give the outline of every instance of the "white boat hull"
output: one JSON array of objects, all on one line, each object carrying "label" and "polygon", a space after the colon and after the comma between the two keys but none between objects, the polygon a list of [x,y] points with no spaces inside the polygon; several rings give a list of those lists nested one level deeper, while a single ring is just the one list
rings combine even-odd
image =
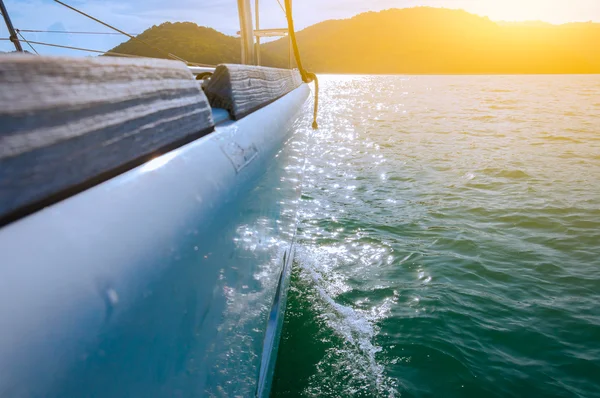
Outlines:
[{"label": "white boat hull", "polygon": [[[269,375],[263,375],[263,386],[257,386],[261,364],[272,372],[272,355],[262,355],[268,315],[277,289],[285,255],[289,260],[295,227],[294,204],[299,194],[300,148],[292,136],[292,126],[310,91],[305,84],[274,102],[236,122],[227,121],[216,126],[215,132],[159,157],[132,170],[0,229],[0,269],[0,396],[51,396],[138,397],[217,395],[222,396],[268,394]],[[268,350],[276,352],[277,340]]]}]

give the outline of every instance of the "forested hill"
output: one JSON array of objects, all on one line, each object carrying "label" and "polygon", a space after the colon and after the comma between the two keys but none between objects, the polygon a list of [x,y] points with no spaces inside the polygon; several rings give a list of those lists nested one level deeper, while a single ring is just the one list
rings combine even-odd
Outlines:
[{"label": "forested hill", "polygon": [[[600,24],[580,23],[562,25],[540,24],[498,24],[488,19],[458,10],[420,7],[407,9],[396,9],[361,14],[346,20],[326,21],[309,27],[298,33],[298,41],[306,67],[317,72],[348,73],[600,73]],[[288,47],[284,41],[265,44],[270,51],[283,52]]]},{"label": "forested hill", "polygon": [[[214,65],[221,63],[240,63],[241,55],[240,38],[226,35],[208,27],[203,27],[190,22],[180,22],[174,23],[166,22],[158,26],[153,26],[136,37],[152,45],[155,49],[139,41],[131,39],[110,50],[112,52],[159,58],[170,58],[166,53],[157,49],[166,51],[190,62]],[[283,58],[277,62],[268,54],[263,54],[264,62],[275,65],[283,65]]]},{"label": "forested hill", "polygon": [[[541,23],[497,23],[485,18],[462,11],[439,8],[418,7],[363,13],[349,19],[325,21],[302,30],[296,35],[306,68],[321,73],[456,73],[461,74],[496,73],[600,73],[600,23],[575,23],[560,25]],[[192,23],[167,23],[148,29],[139,37],[190,61],[213,64],[227,62],[239,62],[240,56],[239,38],[224,35],[212,29],[198,26]],[[262,45],[262,53],[266,65],[281,66],[286,64],[288,49],[287,38]],[[117,47],[113,51],[141,55],[166,57],[141,43],[130,41]]]},{"label": "forested hill", "polygon": [[[166,22],[158,26],[153,26],[136,37],[156,47],[167,51],[191,62],[211,64],[224,63],[240,63],[240,42],[237,38],[223,34],[211,28],[199,26],[191,22],[177,23]],[[166,54],[156,50],[136,40],[130,40],[121,44],[110,51],[121,53],[160,58],[169,58]]]}]

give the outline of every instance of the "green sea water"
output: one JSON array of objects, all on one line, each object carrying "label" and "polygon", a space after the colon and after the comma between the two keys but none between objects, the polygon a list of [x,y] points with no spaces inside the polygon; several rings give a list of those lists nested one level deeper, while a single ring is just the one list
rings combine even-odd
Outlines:
[{"label": "green sea water", "polygon": [[321,76],[320,130],[311,133],[305,171],[296,256],[272,397],[600,397],[600,76]]}]

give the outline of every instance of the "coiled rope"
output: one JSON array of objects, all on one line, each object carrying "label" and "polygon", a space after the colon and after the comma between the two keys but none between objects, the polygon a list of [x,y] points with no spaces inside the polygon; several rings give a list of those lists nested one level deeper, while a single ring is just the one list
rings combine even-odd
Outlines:
[{"label": "coiled rope", "polygon": [[317,119],[318,109],[318,94],[319,90],[318,79],[315,73],[309,72],[304,69],[297,44],[292,13],[291,0],[285,0],[286,17],[288,25],[288,33],[290,37],[297,65],[303,81],[309,83],[314,81],[315,85],[315,94],[312,129],[317,129],[318,127]]}]

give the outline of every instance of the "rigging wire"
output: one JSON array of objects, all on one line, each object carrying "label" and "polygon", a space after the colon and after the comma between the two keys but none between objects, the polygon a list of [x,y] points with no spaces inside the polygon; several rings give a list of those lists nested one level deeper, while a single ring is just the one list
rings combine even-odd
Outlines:
[{"label": "rigging wire", "polygon": [[35,54],[40,55],[36,49],[33,46],[21,33],[18,29],[15,29],[17,33],[22,39],[22,40],[26,42],[29,46],[35,53]]},{"label": "rigging wire", "polygon": [[[121,35],[120,33],[114,32],[100,32],[78,31],[71,31],[49,30],[26,29],[25,29],[16,29],[17,31],[29,33],[47,33],[70,34],[74,34],[97,35]],[[138,35],[138,33],[129,33],[133,36]]]},{"label": "rigging wire", "polygon": [[284,14],[285,15],[287,15],[286,11],[280,0],[276,0]]},{"label": "rigging wire", "polygon": [[13,44],[17,52],[23,52],[23,49],[20,43],[18,38],[11,20],[8,14],[8,11],[5,6],[3,1],[0,0],[0,13],[4,20],[6,27],[8,31],[10,40]]},{"label": "rigging wire", "polygon": [[317,120],[318,106],[318,92],[319,88],[317,75],[307,71],[303,67],[296,39],[293,17],[292,15],[291,0],[284,0],[286,8],[286,17],[288,25],[288,32],[291,41],[296,62],[302,78],[305,83],[315,82],[315,96],[312,128],[317,130],[318,126]]},{"label": "rigging wire", "polygon": [[[84,48],[70,46],[54,44],[34,41],[28,41],[28,43],[45,46],[69,49],[82,51],[102,54],[126,57],[139,58],[151,58],[147,57],[122,53],[108,51],[104,51]],[[10,41],[10,38],[0,38],[0,41]]]},{"label": "rigging wire", "polygon": [[55,2],[60,4],[84,16],[97,22],[130,38],[130,39],[138,41],[156,50],[165,54],[169,57],[173,59],[181,61],[185,63],[200,66],[212,66],[208,65],[200,64],[189,62],[184,59],[177,56],[167,51],[153,45],[145,41],[123,31],[96,18],[65,3],[59,0],[54,0]]}]

